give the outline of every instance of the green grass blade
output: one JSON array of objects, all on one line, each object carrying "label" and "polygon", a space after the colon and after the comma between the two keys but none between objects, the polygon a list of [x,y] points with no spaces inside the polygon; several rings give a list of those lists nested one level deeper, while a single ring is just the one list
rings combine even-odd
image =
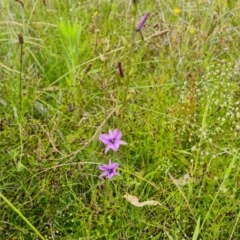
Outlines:
[{"label": "green grass blade", "polygon": [[45,240],[45,239],[40,233],[28,220],[20,211],[20,210],[15,207],[0,191],[0,196],[11,209],[12,207],[12,210],[16,212],[28,225],[36,234],[38,236],[39,236],[40,239]]},{"label": "green grass blade", "polygon": [[200,232],[200,215],[197,221],[197,224],[194,232],[192,240],[197,240]]},{"label": "green grass blade", "polygon": [[236,154],[231,161],[228,167],[228,168],[225,173],[224,176],[223,180],[213,200],[204,219],[202,224],[200,230],[202,229],[206,221],[207,220],[210,213],[216,200],[217,200],[217,198],[225,182],[228,178],[235,163],[237,158]]}]

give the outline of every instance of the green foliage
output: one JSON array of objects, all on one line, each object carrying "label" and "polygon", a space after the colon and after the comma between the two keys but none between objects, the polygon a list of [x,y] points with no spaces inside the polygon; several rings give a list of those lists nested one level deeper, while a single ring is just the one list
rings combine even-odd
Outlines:
[{"label": "green foliage", "polygon": [[[73,1],[23,1],[0,1],[1,12],[0,33],[0,162],[0,239],[37,239],[40,235],[47,239],[200,239],[240,239],[239,217],[239,198],[239,132],[240,128],[239,95],[240,58],[237,51],[238,43],[239,3],[235,1],[154,1],[137,1],[135,6],[129,1]],[[115,128],[120,129],[128,145],[120,147],[119,151],[104,154],[103,146],[98,139],[99,134]],[[108,163],[109,158],[120,164],[119,175],[109,182],[99,179],[98,165]],[[140,202],[151,200],[160,202],[161,206],[136,207],[123,198],[126,193],[136,196]],[[142,31],[144,42],[134,31],[137,22],[145,12],[152,12]],[[23,54],[17,37],[20,32],[24,37]],[[124,77],[119,76],[118,62],[123,65]],[[22,85],[19,93],[20,80]]]}]

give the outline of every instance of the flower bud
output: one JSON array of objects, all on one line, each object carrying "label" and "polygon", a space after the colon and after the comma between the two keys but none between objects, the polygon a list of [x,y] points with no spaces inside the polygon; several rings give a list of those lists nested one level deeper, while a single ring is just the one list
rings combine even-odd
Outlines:
[{"label": "flower bud", "polygon": [[137,32],[141,31],[142,28],[150,14],[149,11],[147,14],[146,12],[140,20],[138,24],[135,29]]},{"label": "flower bud", "polygon": [[18,37],[19,42],[22,46],[24,44],[24,40],[22,34],[20,33],[19,32]]}]

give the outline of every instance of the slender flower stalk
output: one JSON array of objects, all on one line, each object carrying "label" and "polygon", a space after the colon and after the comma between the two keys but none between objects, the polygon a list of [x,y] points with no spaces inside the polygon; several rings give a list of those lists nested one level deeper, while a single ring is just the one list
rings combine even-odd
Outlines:
[{"label": "slender flower stalk", "polygon": [[110,158],[109,163],[108,165],[104,164],[99,166],[98,168],[102,171],[104,172],[99,176],[100,178],[105,177],[109,180],[114,176],[119,175],[119,172],[118,174],[117,169],[119,165],[118,163],[112,163],[111,160]]},{"label": "slender flower stalk", "polygon": [[106,145],[105,154],[111,149],[116,152],[118,149],[120,145],[126,145],[127,143],[121,140],[122,134],[122,132],[120,130],[117,129],[113,130],[109,130],[109,134],[101,134],[98,139]]},{"label": "slender flower stalk", "polygon": [[22,34],[20,32],[18,35],[18,39],[20,46],[21,50],[20,55],[20,73],[19,88],[19,97],[20,111],[22,108],[22,76],[23,60],[23,49],[24,39]]}]

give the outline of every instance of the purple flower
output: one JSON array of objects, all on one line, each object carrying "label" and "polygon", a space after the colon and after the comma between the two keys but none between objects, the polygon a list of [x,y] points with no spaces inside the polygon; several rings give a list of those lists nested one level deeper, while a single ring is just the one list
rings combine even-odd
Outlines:
[{"label": "purple flower", "polygon": [[104,172],[99,176],[100,178],[105,177],[109,180],[113,177],[113,176],[118,175],[120,174],[116,171],[118,166],[120,165],[117,163],[111,163],[111,159],[110,158],[109,163],[108,165],[104,164],[99,166],[98,168],[102,171]]},{"label": "purple flower", "polygon": [[135,29],[137,32],[141,31],[141,30],[143,26],[150,14],[148,11],[147,14],[146,12],[140,20],[138,24]]},{"label": "purple flower", "polygon": [[110,150],[108,149],[113,149],[113,151],[117,151],[120,145],[126,145],[127,143],[121,140],[120,140],[122,136],[122,132],[120,130],[117,129],[113,130],[109,130],[109,134],[101,134],[98,139],[106,145],[105,153],[106,153]]},{"label": "purple flower", "polygon": [[121,62],[118,63],[119,73],[121,77],[124,77],[124,73]]}]

